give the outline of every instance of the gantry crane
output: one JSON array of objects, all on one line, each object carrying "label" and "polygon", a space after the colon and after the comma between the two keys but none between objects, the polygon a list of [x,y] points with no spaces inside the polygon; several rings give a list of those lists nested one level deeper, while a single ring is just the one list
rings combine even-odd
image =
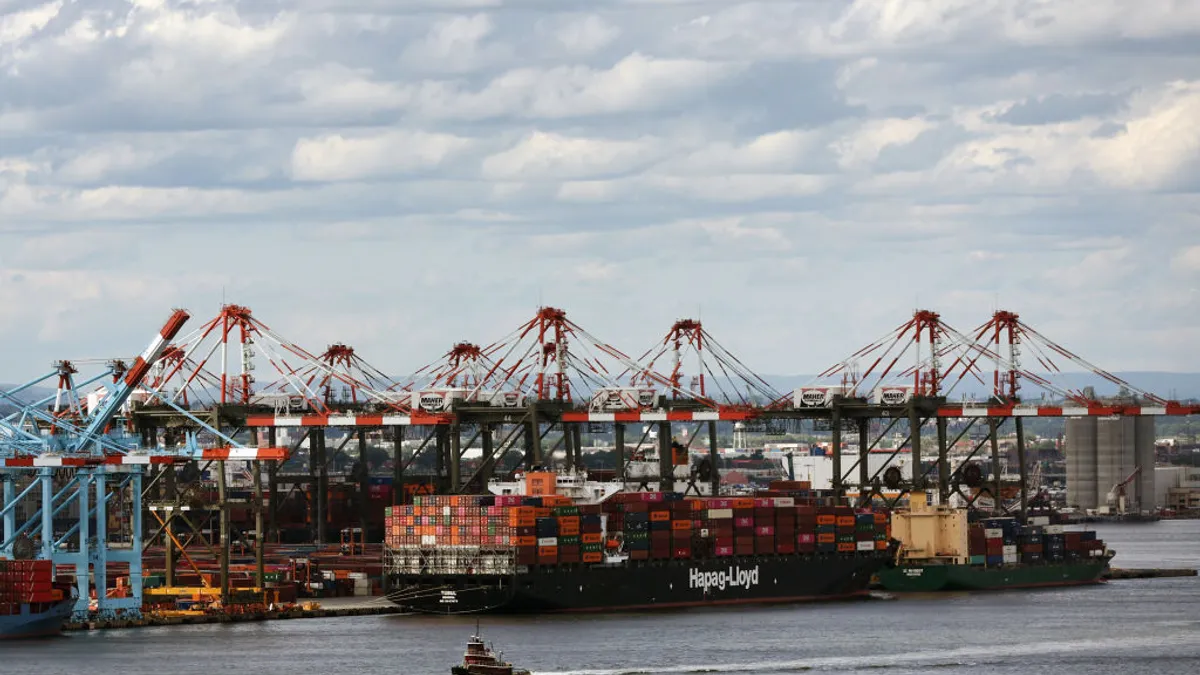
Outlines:
[{"label": "gantry crane", "polygon": [[[175,447],[145,447],[139,436],[128,433],[122,418],[133,393],[157,394],[145,378],[189,317],[185,310],[175,310],[143,353],[127,367],[122,360],[109,361],[102,373],[76,383],[76,365],[59,361],[52,372],[9,391],[0,391],[0,399],[17,410],[0,419],[0,491],[2,495],[0,557],[48,559],[74,570],[77,592],[76,616],[139,616],[142,603],[142,478],[146,466],[205,460],[281,460],[287,455],[282,449],[245,447],[176,405],[177,412],[217,440],[214,447],[201,448],[195,432],[188,432],[182,445]],[[107,577],[110,563],[128,564],[131,592],[124,598],[108,598]],[[30,402],[26,396],[39,385],[57,378],[56,394]],[[127,514],[125,532],[108,531],[110,515]],[[103,382],[105,386],[80,397],[80,391]],[[22,520],[19,505],[25,505],[28,512],[36,500],[36,508]],[[69,517],[70,526],[55,526],[57,516]],[[89,405],[77,404],[86,397]]]}]

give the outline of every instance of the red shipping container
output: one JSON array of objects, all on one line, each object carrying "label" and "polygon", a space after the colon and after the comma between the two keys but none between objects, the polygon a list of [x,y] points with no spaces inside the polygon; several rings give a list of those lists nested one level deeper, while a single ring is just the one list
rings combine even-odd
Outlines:
[{"label": "red shipping container", "polygon": [[759,525],[761,526],[756,526],[755,531],[756,536],[762,537],[767,536],[773,536],[775,533],[775,528],[772,526]]},{"label": "red shipping container", "polygon": [[755,519],[752,517],[738,517],[734,519],[734,523],[735,527],[740,528],[753,528],[755,525]]},{"label": "red shipping container", "polygon": [[796,551],[796,543],[780,541],[776,545],[776,552],[782,554],[794,554]]},{"label": "red shipping container", "polygon": [[801,533],[797,535],[797,544],[816,544],[816,535],[813,533]]},{"label": "red shipping container", "polygon": [[691,547],[676,547],[673,551],[673,558],[678,559],[690,559],[692,554]]},{"label": "red shipping container", "polygon": [[727,546],[717,546],[715,550],[715,555],[719,557],[726,557],[734,555],[734,548],[731,544]]}]

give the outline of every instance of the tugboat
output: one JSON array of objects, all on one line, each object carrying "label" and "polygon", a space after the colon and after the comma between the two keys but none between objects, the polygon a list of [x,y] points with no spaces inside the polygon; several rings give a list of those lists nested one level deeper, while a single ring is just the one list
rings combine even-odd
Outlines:
[{"label": "tugboat", "polygon": [[502,660],[502,653],[493,652],[491,645],[486,645],[480,636],[478,626],[475,632],[468,641],[463,663],[452,667],[451,671],[452,675],[531,675],[530,671],[518,668]]}]

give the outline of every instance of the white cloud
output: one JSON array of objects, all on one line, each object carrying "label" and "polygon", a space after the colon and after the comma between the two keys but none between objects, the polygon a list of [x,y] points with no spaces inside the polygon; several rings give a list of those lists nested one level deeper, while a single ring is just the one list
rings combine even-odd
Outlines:
[{"label": "white cloud", "polygon": [[169,154],[169,150],[154,150],[146,148],[135,148],[132,144],[121,142],[114,142],[90,148],[64,162],[57,172],[59,178],[69,183],[80,182],[89,183],[101,180],[109,176],[111,172],[145,168]]},{"label": "white cloud", "polygon": [[1191,274],[1200,276],[1200,245],[1195,245],[1186,248],[1180,251],[1172,258],[1171,263],[1172,268],[1186,274]]},{"label": "white cloud", "polygon": [[672,169],[682,172],[717,174],[733,172],[768,172],[773,171],[786,172],[800,166],[817,147],[820,137],[820,133],[803,130],[783,130],[762,134],[743,143],[716,142],[693,152],[672,165]]},{"label": "white cloud", "polygon": [[62,8],[63,4],[62,0],[57,0],[31,9],[0,15],[0,46],[18,43],[41,30],[58,15]]},{"label": "white cloud", "polygon": [[291,174],[299,181],[327,181],[354,180],[373,176],[394,174],[435,167],[469,145],[470,140],[448,134],[435,134],[405,131],[389,131],[383,133],[351,136],[332,134],[298,140],[291,156]]},{"label": "white cloud", "polygon": [[1123,187],[1155,189],[1168,186],[1181,175],[1180,171],[1190,165],[1194,169],[1200,162],[1200,118],[1200,82],[1172,83],[1165,91],[1137,96],[1132,103],[1135,112],[1124,124],[1124,130],[1112,137],[1092,139],[1089,143],[1097,172],[1111,184]]},{"label": "white cloud", "polygon": [[484,40],[493,33],[495,26],[490,16],[486,14],[477,14],[469,16],[452,16],[436,21],[426,36],[405,48],[401,60],[410,67],[423,71],[444,72],[464,72],[472,70],[488,62],[507,58],[508,49],[501,45],[483,45]]},{"label": "white cloud", "polygon": [[923,132],[933,128],[933,124],[927,120],[916,118],[903,119],[889,118],[868,122],[858,129],[834,143],[834,148],[839,156],[839,164],[844,168],[859,168],[876,160],[885,147],[909,144]]},{"label": "white cloud", "polygon": [[612,43],[620,34],[620,29],[599,16],[593,14],[579,17],[572,17],[558,26],[554,31],[555,38],[558,42],[568,53],[581,55],[590,54]]},{"label": "white cloud", "polygon": [[514,69],[498,77],[477,94],[462,94],[447,101],[451,106],[425,105],[426,112],[442,112],[467,117],[506,114],[528,117],[557,118],[652,110],[697,92],[701,92],[736,72],[734,65],[683,59],[664,59],[633,53],[606,70],[577,66],[565,66],[546,69]]},{"label": "white cloud", "polygon": [[511,148],[487,157],[482,164],[484,177],[507,180],[571,180],[601,175],[627,172],[642,164],[655,154],[657,142],[652,139],[629,141],[570,137],[539,131],[529,135]]},{"label": "white cloud", "polygon": [[812,48],[833,53],[859,53],[875,49],[902,48],[925,50],[949,43],[1010,43],[1014,45],[1034,45],[1071,46],[1118,39],[1155,39],[1200,33],[1200,8],[1186,0],[1164,0],[1146,3],[1130,3],[1119,0],[940,0],[856,0],[836,21],[813,31]]}]

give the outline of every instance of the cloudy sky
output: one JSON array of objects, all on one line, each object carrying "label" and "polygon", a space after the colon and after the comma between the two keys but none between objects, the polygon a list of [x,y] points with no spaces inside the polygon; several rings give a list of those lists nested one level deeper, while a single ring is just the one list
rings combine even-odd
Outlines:
[{"label": "cloudy sky", "polygon": [[815,0],[740,2],[736,0],[0,0],[0,382],[41,374],[52,359],[136,355],[175,305],[190,309],[199,324],[226,300],[246,305],[277,331],[316,351],[340,339],[389,372],[409,372],[463,339],[487,343],[531,317],[539,303],[563,307],[578,324],[631,353],[644,350],[678,318],[696,315],[754,370],[773,374],[811,373],[841,359],[925,307],[964,331],[1004,307],[1072,349],[1113,370],[1200,370],[1200,3],[1193,0]]}]

